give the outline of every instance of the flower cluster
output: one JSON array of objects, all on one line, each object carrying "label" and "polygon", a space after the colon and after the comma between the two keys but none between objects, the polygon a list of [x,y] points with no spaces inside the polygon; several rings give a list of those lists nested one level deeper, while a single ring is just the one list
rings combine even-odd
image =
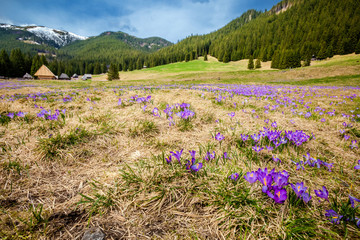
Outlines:
[{"label": "flower cluster", "polygon": [[[196,163],[196,159],[195,154],[196,156],[196,151],[194,150],[190,151],[189,152],[191,156],[191,160],[186,160],[186,164],[185,165],[187,170],[188,170],[191,172],[197,172],[203,167],[203,163],[199,162]],[[177,160],[180,166],[182,165],[181,161],[181,157],[183,152],[183,149],[179,150],[181,151],[171,151],[169,156],[165,158],[166,162],[169,164],[173,163],[172,162],[173,157]]]},{"label": "flower cluster", "polygon": [[263,185],[262,190],[265,193],[277,203],[284,203],[287,198],[287,192],[285,188],[289,183],[288,181],[289,175],[285,170],[281,172],[275,172],[275,169],[272,169],[269,173],[267,167],[263,170],[259,168],[257,171],[247,172],[244,176],[245,180],[246,180],[250,183],[254,183],[258,181]]}]

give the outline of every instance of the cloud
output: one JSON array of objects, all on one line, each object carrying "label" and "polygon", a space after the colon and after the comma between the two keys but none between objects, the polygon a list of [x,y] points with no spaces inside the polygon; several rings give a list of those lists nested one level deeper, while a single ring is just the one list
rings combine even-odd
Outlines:
[{"label": "cloud", "polygon": [[139,37],[144,37],[159,36],[171,41],[175,42],[184,38],[192,34],[205,34],[216,30],[222,27],[232,20],[251,8],[269,8],[278,0],[259,0],[255,2],[248,0],[178,0],[174,1],[162,0],[94,0],[90,1],[86,0],[74,0],[52,1],[34,0],[30,1],[26,0],[12,0],[3,2],[0,11],[0,21],[16,24],[24,24],[33,23],[39,25],[66,30],[80,35],[89,36],[94,36],[106,31],[123,31]]}]

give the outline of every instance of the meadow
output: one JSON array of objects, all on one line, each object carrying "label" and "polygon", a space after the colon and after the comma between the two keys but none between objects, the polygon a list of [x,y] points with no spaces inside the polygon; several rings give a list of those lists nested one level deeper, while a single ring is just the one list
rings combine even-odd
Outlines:
[{"label": "meadow", "polygon": [[81,239],[88,228],[99,227],[106,235],[106,239],[357,239],[360,235],[360,151],[360,74],[359,55],[349,55],[313,63],[311,67],[281,71],[270,69],[267,62],[262,70],[248,71],[245,60],[228,64],[219,63],[214,59],[174,64],[120,74],[121,81],[105,81],[105,75],[95,76],[92,81],[0,81],[0,239]]}]

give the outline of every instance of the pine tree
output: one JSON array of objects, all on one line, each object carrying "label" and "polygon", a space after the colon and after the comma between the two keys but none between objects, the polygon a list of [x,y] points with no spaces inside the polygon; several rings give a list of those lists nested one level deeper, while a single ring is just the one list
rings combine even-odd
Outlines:
[{"label": "pine tree", "polygon": [[208,61],[208,58],[206,52],[204,56],[204,61]]},{"label": "pine tree", "polygon": [[356,46],[355,51],[356,54],[360,54],[360,40],[359,40]]},{"label": "pine tree", "polygon": [[22,77],[25,73],[25,62],[24,57],[20,49],[13,49],[10,54],[11,68],[11,74],[9,74],[13,77]]},{"label": "pine tree", "polygon": [[261,62],[259,58],[257,59],[256,59],[255,63],[255,67],[256,69],[261,68]]},{"label": "pine tree", "polygon": [[254,64],[253,57],[251,56],[248,63],[248,69],[250,70],[254,69]]},{"label": "pine tree", "polygon": [[111,63],[109,68],[108,75],[108,80],[111,81],[115,79],[120,79],[119,74],[119,73],[118,69],[117,64],[115,64]]},{"label": "pine tree", "polygon": [[3,49],[2,49],[0,53],[0,76],[10,77],[10,72],[11,64],[9,56],[7,52]]},{"label": "pine tree", "polygon": [[99,62],[96,62],[94,68],[94,74],[101,74],[101,66]]}]

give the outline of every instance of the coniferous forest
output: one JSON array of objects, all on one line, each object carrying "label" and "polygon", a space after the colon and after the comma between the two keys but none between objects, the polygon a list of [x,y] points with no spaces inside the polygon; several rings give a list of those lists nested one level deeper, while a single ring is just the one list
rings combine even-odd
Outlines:
[{"label": "coniferous forest", "polygon": [[[125,34],[105,34],[82,41],[77,41],[59,49],[53,49],[52,54],[40,57],[36,52],[27,48],[12,48],[11,44],[6,45],[0,55],[0,76],[15,77],[23,76],[27,72],[32,74],[44,63],[58,76],[63,72],[69,75],[89,73],[97,74],[106,72],[109,64],[115,64],[120,71],[130,71],[143,68],[143,66],[152,67],[182,61],[191,61],[208,54],[225,63],[249,58],[260,59],[264,62],[272,60],[271,67],[280,69],[300,67],[302,60],[306,65],[310,65],[310,59],[314,57],[321,60],[339,54],[360,53],[360,5],[358,0],[283,0],[271,9],[263,11],[250,10],[220,29],[209,34],[190,36],[173,45],[165,40],[157,38],[149,38],[147,44],[155,47],[151,49],[134,44],[135,38]],[[163,47],[156,47],[159,40],[164,42]]]}]

